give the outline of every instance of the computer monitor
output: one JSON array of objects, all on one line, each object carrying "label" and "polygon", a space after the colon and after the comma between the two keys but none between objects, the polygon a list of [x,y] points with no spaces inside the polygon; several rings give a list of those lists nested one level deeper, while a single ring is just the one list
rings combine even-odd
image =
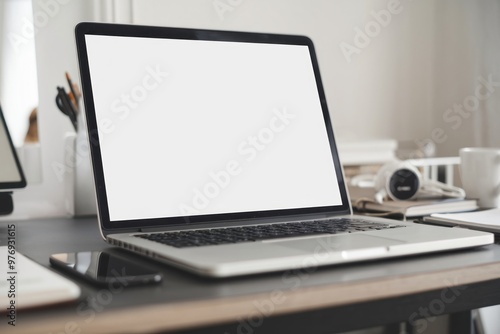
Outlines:
[{"label": "computer monitor", "polygon": [[22,188],[26,186],[26,180],[9,133],[5,119],[0,105],[0,215],[4,214],[8,214],[12,212],[13,208],[11,193],[12,190],[18,188]]}]

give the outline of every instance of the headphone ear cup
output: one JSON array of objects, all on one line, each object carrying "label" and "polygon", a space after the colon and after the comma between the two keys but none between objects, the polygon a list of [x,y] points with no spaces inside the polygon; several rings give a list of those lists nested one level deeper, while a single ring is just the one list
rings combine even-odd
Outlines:
[{"label": "headphone ear cup", "polygon": [[415,197],[419,191],[421,184],[421,178],[420,174],[417,170],[412,168],[408,168],[408,166],[400,166],[402,167],[394,171],[387,181],[387,191],[390,197],[395,200],[407,200],[411,199]]},{"label": "headphone ear cup", "polygon": [[376,201],[381,203],[384,197],[388,196],[394,200],[407,200],[415,197],[420,189],[421,183],[421,176],[417,168],[407,162],[399,161],[393,161],[382,166],[377,174],[375,178],[374,187],[376,191],[376,195],[375,197]]}]

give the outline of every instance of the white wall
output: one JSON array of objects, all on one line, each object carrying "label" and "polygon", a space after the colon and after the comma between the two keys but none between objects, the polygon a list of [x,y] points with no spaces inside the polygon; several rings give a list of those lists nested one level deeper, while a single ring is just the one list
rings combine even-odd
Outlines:
[{"label": "white wall", "polygon": [[[134,0],[133,5],[133,23],[155,25],[283,33],[308,35],[315,42],[327,98],[337,136],[339,141],[379,138],[411,139],[424,137],[431,121],[430,102],[431,72],[424,70],[431,66],[432,58],[432,42],[433,30],[432,19],[434,4],[429,1],[401,1],[396,14],[391,15],[390,22],[373,38],[368,46],[360,49],[360,53],[353,55],[349,63],[340,48],[342,42],[354,45],[355,27],[363,29],[368,22],[376,22],[370,11],[388,10],[388,1],[312,0],[254,0],[250,1],[208,0]],[[422,19],[428,20],[429,24],[422,24]],[[216,5],[222,6],[222,10],[217,10]]]},{"label": "white wall", "polygon": [[[461,146],[487,146],[500,147],[500,90],[497,86],[494,92],[475,109],[470,117],[460,116],[463,120],[458,127],[455,115],[445,113],[456,104],[462,104],[467,97],[474,94],[480,76],[487,78],[491,74],[495,83],[500,81],[500,14],[500,3],[495,0],[475,1],[437,0],[367,0],[361,1],[339,0],[175,0],[132,0],[132,23],[172,26],[273,32],[309,35],[315,42],[328,101],[338,141],[385,138],[418,142],[427,138],[436,144],[438,156],[456,155]],[[373,14],[391,8],[395,9],[389,23],[378,24]],[[341,51],[342,42],[359,47],[359,54],[353,54],[350,63]],[[371,27],[372,37],[365,48],[361,39],[355,40],[358,28],[364,31]]]},{"label": "white wall", "polygon": [[29,124],[28,120],[31,112],[38,105],[37,75],[35,51],[35,45],[32,27],[29,27],[31,20],[32,5],[31,0],[1,0],[4,13],[0,16],[5,35],[0,32],[0,74],[0,100],[10,133],[15,146],[19,148],[23,144]]},{"label": "white wall", "polygon": [[[3,45],[4,27],[4,22],[0,23],[0,63],[1,65],[3,54]],[[2,1],[0,1],[0,18],[3,18],[4,14],[4,2]],[[2,84],[0,79],[0,91],[2,91]]]},{"label": "white wall", "polygon": [[[434,72],[433,90],[434,94],[432,114],[434,129],[442,129],[443,135],[438,144],[439,153],[443,155],[457,155],[459,148],[469,146],[481,146],[500,147],[500,78],[500,4],[497,0],[471,1],[442,0],[436,2],[436,16],[440,18],[439,25],[435,32],[435,42],[432,67]],[[479,76],[488,81],[489,76],[496,83],[489,95],[480,81]],[[475,107],[474,100],[479,102]],[[485,98],[476,99],[481,96]]]}]

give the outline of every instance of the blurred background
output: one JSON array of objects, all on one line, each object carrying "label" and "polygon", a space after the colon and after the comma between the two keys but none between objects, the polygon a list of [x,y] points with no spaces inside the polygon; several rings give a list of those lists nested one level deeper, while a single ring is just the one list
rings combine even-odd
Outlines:
[{"label": "blurred background", "polygon": [[[80,84],[73,27],[80,21],[90,21],[307,35],[314,41],[333,125],[343,161],[346,165],[376,162],[377,158],[404,157],[456,157],[460,148],[469,146],[500,147],[500,1],[496,0],[276,0],[0,0],[0,102],[28,179],[28,187],[14,195],[21,217],[63,216],[74,213],[74,207],[67,203],[74,201],[75,184],[70,184],[76,169],[89,170],[84,148],[80,165],[76,165],[74,144],[68,146],[68,134],[75,134],[72,125],[55,105],[56,86],[65,85],[65,72],[70,73],[74,81]],[[90,174],[85,174],[84,179],[90,182]],[[369,156],[377,148],[379,153]]]}]

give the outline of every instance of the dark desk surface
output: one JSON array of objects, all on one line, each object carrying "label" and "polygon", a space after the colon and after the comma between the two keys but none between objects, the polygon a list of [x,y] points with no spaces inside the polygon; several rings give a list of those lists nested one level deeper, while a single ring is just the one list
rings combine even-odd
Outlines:
[{"label": "dark desk surface", "polygon": [[[218,280],[201,278],[127,252],[130,257],[163,271],[164,279],[162,285],[127,288],[118,292],[92,286],[82,281],[77,281],[82,288],[82,297],[73,303],[20,311],[18,315],[16,330],[23,333],[84,333],[108,332],[123,333],[166,332],[172,331],[213,333],[249,333],[258,328],[258,333],[285,332],[289,333],[338,332],[404,321],[417,324],[426,312],[431,316],[454,313],[500,303],[500,245],[496,244],[476,249],[324,268],[315,268],[261,275]],[[81,219],[65,219],[57,218],[28,221],[0,221],[0,245],[6,245],[7,224],[16,223],[18,251],[48,267],[50,253],[105,249],[109,247],[100,237],[95,218]],[[6,329],[6,319],[0,321],[0,330]]]}]

